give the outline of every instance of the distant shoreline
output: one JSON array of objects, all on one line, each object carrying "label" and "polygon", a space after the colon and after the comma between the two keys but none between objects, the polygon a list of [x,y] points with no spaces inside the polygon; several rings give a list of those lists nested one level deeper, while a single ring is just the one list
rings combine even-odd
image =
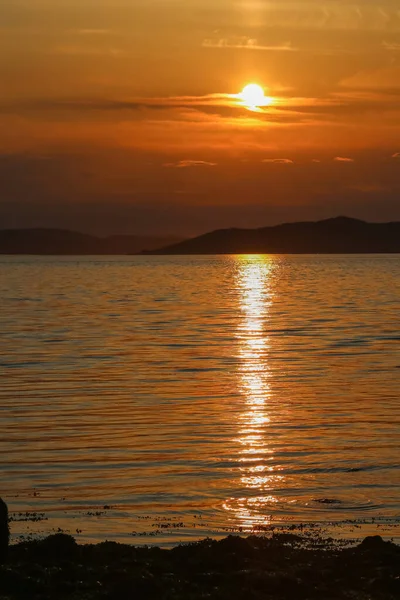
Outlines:
[{"label": "distant shoreline", "polygon": [[224,253],[178,253],[155,251],[142,252],[130,254],[120,254],[100,253],[96,254],[90,253],[33,253],[4,253],[0,252],[0,256],[7,257],[68,257],[72,258],[95,257],[119,257],[123,258],[136,257],[184,256],[210,257],[215,256],[319,256],[317,255],[326,256],[371,256],[375,255],[390,256],[390,255],[397,256],[400,252],[400,250],[392,252],[367,251],[341,252],[256,252]]},{"label": "distant shoreline", "polygon": [[242,229],[236,228],[216,230],[194,238],[182,239],[165,236],[161,237],[119,235],[102,238],[67,230],[55,229],[18,229],[0,230],[0,255],[73,256],[187,255],[290,254],[400,254],[400,222],[378,223],[370,223],[346,217],[338,217],[321,221],[290,223],[256,229]]}]

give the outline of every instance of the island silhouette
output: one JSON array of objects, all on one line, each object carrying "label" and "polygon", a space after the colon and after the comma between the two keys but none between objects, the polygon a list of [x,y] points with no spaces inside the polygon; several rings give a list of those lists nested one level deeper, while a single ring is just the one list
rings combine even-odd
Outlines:
[{"label": "island silhouette", "polygon": [[295,222],[255,229],[233,228],[217,230],[186,240],[164,236],[152,237],[128,235],[116,235],[103,238],[62,229],[9,229],[0,231],[0,254],[78,255],[125,255],[129,254],[172,255],[247,254],[343,254],[366,253],[400,253],[400,222],[373,223],[347,217],[342,216],[319,221]]},{"label": "island silhouette", "polygon": [[103,238],[64,229],[40,228],[32,229],[8,229],[0,230],[0,254],[67,255],[123,255],[136,254],[180,242],[182,238],[169,236],[114,235]]},{"label": "island silhouette", "polygon": [[193,255],[216,254],[307,254],[324,253],[328,254],[367,253],[400,253],[400,222],[378,223],[370,223],[360,220],[342,216],[315,222],[297,222],[256,229],[241,229],[237,228],[217,230],[149,253],[154,254]]}]

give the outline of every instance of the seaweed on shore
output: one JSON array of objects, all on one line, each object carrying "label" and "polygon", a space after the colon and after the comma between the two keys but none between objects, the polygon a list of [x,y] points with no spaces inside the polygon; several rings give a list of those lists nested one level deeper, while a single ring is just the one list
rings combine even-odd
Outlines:
[{"label": "seaweed on shore", "polygon": [[8,563],[0,568],[0,598],[10,600],[45,599],[98,600],[119,600],[123,598],[169,600],[199,600],[204,598],[250,600],[322,599],[393,600],[400,597],[400,547],[390,542],[384,542],[379,536],[367,538],[357,547],[340,548],[333,540],[311,544],[298,535],[286,534],[265,538],[253,536],[245,538],[231,536],[221,541],[209,539],[168,550],[145,547],[137,547],[108,542],[95,545],[78,545],[72,536],[57,534],[40,541],[26,542],[10,547]]}]

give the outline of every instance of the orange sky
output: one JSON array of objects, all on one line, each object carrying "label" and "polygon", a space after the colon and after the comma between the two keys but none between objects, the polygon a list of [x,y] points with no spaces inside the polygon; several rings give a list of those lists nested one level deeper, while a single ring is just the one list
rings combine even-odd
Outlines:
[{"label": "orange sky", "polygon": [[[135,232],[192,234],[223,226],[260,226],[288,220],[314,219],[343,214],[374,220],[400,219],[400,8],[398,0],[341,0],[0,0],[0,227],[58,226],[102,233]],[[259,83],[274,100],[274,105],[252,113],[234,96],[249,82]]]}]

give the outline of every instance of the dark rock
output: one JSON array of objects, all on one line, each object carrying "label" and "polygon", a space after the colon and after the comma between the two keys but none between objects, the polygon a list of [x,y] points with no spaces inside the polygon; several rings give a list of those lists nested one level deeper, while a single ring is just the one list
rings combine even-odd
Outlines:
[{"label": "dark rock", "polygon": [[361,544],[362,549],[363,548],[374,549],[381,549],[383,545],[385,547],[386,543],[382,538],[381,536],[377,535],[375,536],[369,536],[364,539]]},{"label": "dark rock", "polygon": [[8,513],[8,509],[6,504],[0,497],[0,563],[2,563],[6,560],[8,552],[9,537],[10,533],[9,534]]},{"label": "dark rock", "polygon": [[70,536],[58,534],[40,542],[25,542],[11,546],[8,567],[0,566],[0,599],[21,600],[83,599],[88,600],[191,600],[280,600],[322,600],[345,600],[356,599],[393,600],[400,597],[400,547],[379,537],[368,538],[359,546],[343,548],[329,540],[303,538],[303,544],[298,536],[276,536],[272,539],[251,537],[247,539],[232,537],[219,541],[209,539],[168,550],[146,547],[135,547],[109,542],[96,545],[78,546]]},{"label": "dark rock", "polygon": [[287,533],[274,533],[272,537],[272,541],[280,544],[288,543],[292,544],[301,543],[305,540],[300,536],[295,534]]},{"label": "dark rock", "polygon": [[390,541],[385,541],[378,535],[376,536],[372,536],[365,538],[361,544],[358,547],[364,555],[367,555],[373,557],[382,564],[389,565],[396,564],[396,563],[400,565],[400,547],[392,542]]},{"label": "dark rock", "polygon": [[162,581],[158,581],[149,574],[147,577],[130,577],[128,573],[123,576],[121,576],[119,582],[113,585],[106,596],[107,600],[119,600],[122,598],[134,598],[138,600],[149,600],[151,599],[158,600],[163,597],[163,592]]},{"label": "dark rock", "polygon": [[60,533],[51,536],[38,543],[35,549],[36,553],[53,561],[73,560],[79,555],[79,547],[74,538],[66,534]]},{"label": "dark rock", "polygon": [[399,577],[394,577],[389,574],[378,577],[370,582],[370,587],[374,592],[387,594],[388,596],[390,595],[394,598],[400,598],[400,581]]}]

